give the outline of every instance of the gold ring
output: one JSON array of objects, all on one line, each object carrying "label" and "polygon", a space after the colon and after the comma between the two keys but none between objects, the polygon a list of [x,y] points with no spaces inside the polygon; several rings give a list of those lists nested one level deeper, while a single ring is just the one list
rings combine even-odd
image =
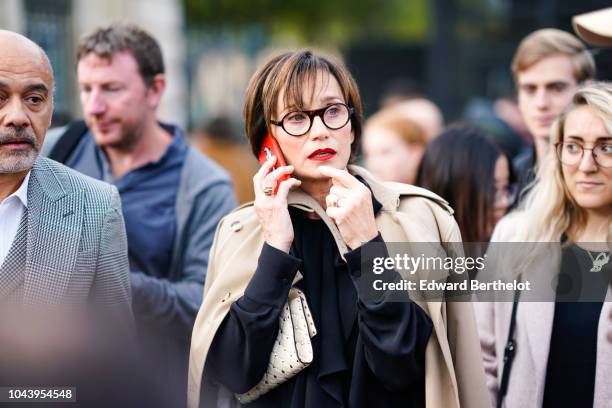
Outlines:
[{"label": "gold ring", "polygon": [[274,192],[274,187],[270,187],[268,186],[263,188],[263,193],[267,196],[272,196]]}]

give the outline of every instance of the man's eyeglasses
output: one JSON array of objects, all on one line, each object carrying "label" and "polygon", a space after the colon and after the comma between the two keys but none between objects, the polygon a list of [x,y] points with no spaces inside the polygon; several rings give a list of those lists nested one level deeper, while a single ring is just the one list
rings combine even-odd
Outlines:
[{"label": "man's eyeglasses", "polygon": [[270,123],[283,128],[285,132],[293,136],[301,136],[305,134],[311,129],[314,118],[318,116],[326,127],[332,130],[336,130],[345,126],[349,121],[355,110],[342,103],[336,103],[323,108],[307,111],[295,111],[287,113],[280,121],[270,120]]},{"label": "man's eyeglasses", "polygon": [[590,150],[594,161],[601,167],[608,168],[612,167],[612,143],[608,142],[598,143],[592,148],[586,148],[581,144],[574,142],[562,142],[555,145],[558,158],[563,164],[572,166],[577,164],[582,160],[585,150]]}]

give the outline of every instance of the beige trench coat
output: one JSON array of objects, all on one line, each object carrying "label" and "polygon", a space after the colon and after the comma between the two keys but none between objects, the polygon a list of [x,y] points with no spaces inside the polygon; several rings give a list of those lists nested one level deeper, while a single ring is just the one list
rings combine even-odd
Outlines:
[{"label": "beige trench coat", "polygon": [[[264,242],[260,226],[252,205],[245,205],[227,216],[220,222],[212,249],[205,287],[204,300],[197,317],[192,336],[189,370],[188,407],[195,408],[199,406],[201,388],[207,377],[203,372],[208,351],[217,330],[229,310],[231,304],[241,297],[256,268],[258,258]],[[432,320],[434,329],[426,348],[426,404],[428,408],[448,408],[461,407],[476,408],[488,406],[489,400],[487,394],[475,321],[471,303],[417,302]],[[417,187],[395,183],[381,183],[363,169],[356,166],[349,166],[349,171],[364,178],[382,207],[376,218],[378,229],[386,242],[461,242],[460,233],[447,203],[435,194]],[[336,226],[314,199],[299,190],[291,192],[288,198],[289,205],[316,212],[325,222],[332,233],[341,255],[349,251]],[[231,393],[217,392],[216,406],[233,406]]]}]

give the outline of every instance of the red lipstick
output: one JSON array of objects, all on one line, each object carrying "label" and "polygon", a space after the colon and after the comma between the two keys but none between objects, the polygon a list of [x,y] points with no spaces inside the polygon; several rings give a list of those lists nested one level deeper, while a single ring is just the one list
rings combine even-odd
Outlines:
[{"label": "red lipstick", "polygon": [[326,161],[331,159],[335,157],[336,155],[336,151],[330,148],[327,148],[323,149],[318,149],[311,153],[308,157],[309,159],[319,161]]}]

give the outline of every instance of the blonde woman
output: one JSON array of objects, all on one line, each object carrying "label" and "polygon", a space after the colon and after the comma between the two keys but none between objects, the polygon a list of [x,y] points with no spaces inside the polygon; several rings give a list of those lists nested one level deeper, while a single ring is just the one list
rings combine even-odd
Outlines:
[{"label": "blonde woman", "polygon": [[[520,263],[523,267],[513,271],[524,278],[537,269],[539,275],[543,273],[542,265],[548,265],[552,275],[557,277],[553,295],[556,302],[519,302],[516,311],[514,329],[509,337],[513,303],[476,303],[476,310],[488,386],[495,404],[507,407],[609,407],[612,400],[612,344],[605,339],[612,328],[612,291],[610,287],[612,264],[607,240],[612,213],[612,84],[600,82],[591,84],[579,90],[571,103],[559,117],[551,132],[552,149],[538,172],[536,181],[521,210],[501,220],[494,232],[493,242],[556,242],[561,244],[558,253],[537,254],[537,249],[532,250]],[[512,340],[514,353],[507,366],[507,391],[500,390],[504,368],[504,350],[508,340]],[[588,302],[560,302],[565,295],[579,292],[578,287],[590,287]],[[531,248],[541,248],[543,244],[532,244]]]}]

